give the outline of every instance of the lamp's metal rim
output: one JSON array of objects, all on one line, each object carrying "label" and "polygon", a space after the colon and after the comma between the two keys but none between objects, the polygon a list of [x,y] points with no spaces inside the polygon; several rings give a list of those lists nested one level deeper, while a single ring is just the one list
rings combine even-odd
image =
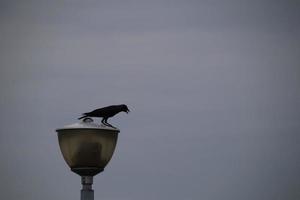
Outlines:
[{"label": "lamp's metal rim", "polygon": [[102,124],[97,124],[92,122],[94,121],[83,121],[81,122],[72,124],[56,129],[56,131],[67,130],[98,130],[120,132],[120,130],[119,129],[114,127],[105,126]]},{"label": "lamp's metal rim", "polygon": [[56,129],[56,132],[67,130],[103,130],[108,131],[115,132],[119,133],[120,131],[119,129],[115,128],[58,128],[60,129]]}]

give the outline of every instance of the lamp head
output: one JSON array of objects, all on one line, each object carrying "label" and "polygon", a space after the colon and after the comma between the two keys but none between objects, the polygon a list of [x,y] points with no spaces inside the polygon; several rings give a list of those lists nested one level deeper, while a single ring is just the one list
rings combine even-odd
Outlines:
[{"label": "lamp head", "polygon": [[100,172],[104,170],[111,158],[115,149],[119,131],[118,129],[109,127],[103,127],[100,125],[90,122],[84,121],[79,123],[73,124],[57,130],[60,149],[64,158],[64,159],[72,171],[82,176],[88,175],[93,176]]}]

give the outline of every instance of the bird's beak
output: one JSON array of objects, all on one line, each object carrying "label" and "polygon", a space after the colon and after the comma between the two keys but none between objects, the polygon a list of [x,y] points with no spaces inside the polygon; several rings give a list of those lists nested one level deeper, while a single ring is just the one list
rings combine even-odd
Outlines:
[{"label": "bird's beak", "polygon": [[128,114],[130,111],[128,108],[126,112]]}]

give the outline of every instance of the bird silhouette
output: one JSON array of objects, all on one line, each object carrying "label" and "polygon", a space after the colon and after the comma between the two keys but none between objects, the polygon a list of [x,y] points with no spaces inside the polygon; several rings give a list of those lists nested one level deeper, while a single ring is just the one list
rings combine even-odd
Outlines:
[{"label": "bird silhouette", "polygon": [[126,105],[124,104],[120,104],[122,105],[113,105],[97,109],[90,112],[84,113],[83,113],[81,117],[77,118],[80,119],[84,119],[90,117],[96,117],[103,118],[101,121],[103,125],[109,126],[115,128],[115,127],[108,123],[107,120],[120,112],[125,112],[128,114],[130,111]]}]

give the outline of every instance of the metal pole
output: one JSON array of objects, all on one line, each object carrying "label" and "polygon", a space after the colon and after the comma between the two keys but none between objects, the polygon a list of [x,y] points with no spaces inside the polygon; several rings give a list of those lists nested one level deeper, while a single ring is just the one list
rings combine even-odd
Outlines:
[{"label": "metal pole", "polygon": [[81,192],[81,200],[94,200],[94,192],[92,188],[93,180],[93,176],[81,176],[82,189]]}]

